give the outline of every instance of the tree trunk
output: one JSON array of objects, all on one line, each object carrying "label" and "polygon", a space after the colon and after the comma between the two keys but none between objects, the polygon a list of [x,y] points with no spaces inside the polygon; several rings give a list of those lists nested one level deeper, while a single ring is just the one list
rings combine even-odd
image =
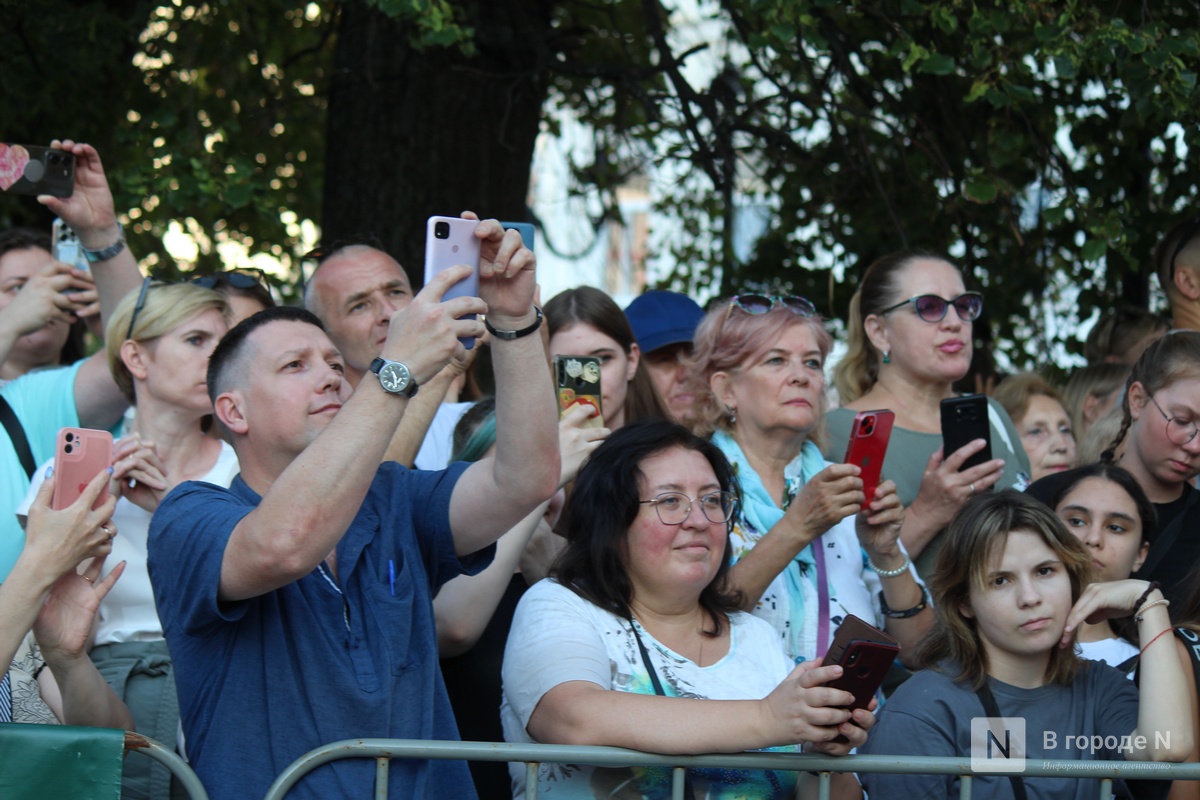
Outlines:
[{"label": "tree trunk", "polygon": [[555,2],[548,0],[505,0],[464,5],[475,34],[476,53],[468,58],[455,47],[416,49],[409,42],[410,26],[390,18],[360,0],[343,4],[329,98],[322,222],[323,243],[374,233],[407,270],[415,286],[423,284],[424,223],[430,215],[457,215],[464,210],[504,220],[525,221],[531,160],[547,86],[545,43]]}]

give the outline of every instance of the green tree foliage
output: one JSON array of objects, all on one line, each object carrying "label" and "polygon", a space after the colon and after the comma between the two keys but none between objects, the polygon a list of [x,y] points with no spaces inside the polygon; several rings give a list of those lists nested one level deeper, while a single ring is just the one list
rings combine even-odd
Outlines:
[{"label": "green tree foliage", "polygon": [[[1150,253],[1158,237],[1195,203],[1197,185],[1200,33],[1195,3],[1138,5],[1110,2],[834,2],[830,0],[722,0],[710,13],[731,23],[720,68],[707,86],[672,86],[676,149],[666,154],[697,166],[666,201],[684,217],[690,236],[682,263],[707,266],[726,292],[743,286],[784,285],[811,295],[827,313],[843,316],[860,270],[883,253],[910,246],[950,252],[987,291],[991,326],[1018,340],[1003,343],[1012,360],[1024,367],[1071,331],[1046,331],[1029,311],[1036,301],[1076,286],[1084,319],[1092,307],[1106,308],[1119,297],[1143,306],[1149,297]],[[748,264],[732,262],[727,240],[730,179],[739,193],[761,195],[776,207],[769,229]],[[626,129],[634,139],[661,137],[662,120]],[[655,42],[659,63],[683,62],[688,53],[670,54]]]},{"label": "green tree foliage", "polygon": [[[438,156],[438,131],[531,129],[540,105],[526,100],[541,91],[552,111],[539,122],[552,132],[562,112],[579,117],[594,129],[594,155],[576,166],[577,185],[605,197],[601,216],[616,214],[616,188],[636,175],[670,184],[660,205],[681,223],[670,243],[680,265],[670,284],[690,288],[784,287],[813,296],[824,313],[843,315],[859,271],[876,256],[905,246],[948,251],[988,293],[988,324],[979,333],[1004,332],[1000,345],[1019,366],[1071,332],[1046,329],[1029,308],[1074,286],[1082,312],[1121,300],[1147,303],[1152,244],[1196,199],[1200,18],[1195,0],[1161,3],[929,0],[835,2],[831,0],[510,0],[490,4],[428,0],[230,0],[96,3],[83,0],[0,1],[0,115],[2,140],[42,143],[59,131],[99,143],[131,221],[134,244],[160,275],[174,273],[159,238],[173,220],[204,241],[199,267],[217,266],[216,244],[227,238],[282,258],[294,271],[302,219],[361,221],[360,231],[411,224],[397,218],[394,202],[351,204],[329,192],[325,164],[379,141],[368,125],[330,126],[327,111],[343,85],[357,84],[351,103],[381,109],[435,96],[447,85],[487,71],[519,87],[525,99],[478,123],[445,102],[418,128],[395,123],[399,148],[440,162],[445,185],[485,185],[488,159],[528,165],[528,148],[489,140],[483,160]],[[347,24],[386,38],[407,74],[428,75],[417,86],[388,84],[377,39],[360,63],[335,47]],[[747,202],[769,210],[769,226],[751,259],[736,258],[733,231]],[[0,223],[48,223],[28,200],[2,198]],[[353,179],[427,184],[408,160]],[[422,72],[410,62],[423,59],[439,68]]]}]

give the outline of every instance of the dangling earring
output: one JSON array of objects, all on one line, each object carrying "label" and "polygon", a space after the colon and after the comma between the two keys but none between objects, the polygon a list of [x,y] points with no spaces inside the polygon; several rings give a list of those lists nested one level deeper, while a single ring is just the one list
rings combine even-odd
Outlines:
[{"label": "dangling earring", "polygon": [[729,424],[733,426],[736,422],[736,409],[726,404],[726,411],[729,417]]},{"label": "dangling earring", "polygon": [[882,364],[890,364],[891,362],[890,355],[890,351],[886,351],[883,353]]}]

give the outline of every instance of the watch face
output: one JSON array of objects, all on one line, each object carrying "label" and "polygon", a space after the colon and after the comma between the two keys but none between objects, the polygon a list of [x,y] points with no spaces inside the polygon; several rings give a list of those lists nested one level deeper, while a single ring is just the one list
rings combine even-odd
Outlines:
[{"label": "watch face", "polygon": [[407,389],[411,379],[408,369],[403,363],[391,362],[384,365],[379,371],[379,379],[384,389],[393,393],[402,393]]}]

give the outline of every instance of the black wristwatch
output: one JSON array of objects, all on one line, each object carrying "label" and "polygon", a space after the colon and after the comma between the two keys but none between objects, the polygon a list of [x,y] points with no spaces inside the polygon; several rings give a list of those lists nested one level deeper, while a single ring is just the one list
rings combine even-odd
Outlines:
[{"label": "black wristwatch", "polygon": [[371,363],[369,369],[378,376],[381,385],[385,391],[403,396],[411,399],[417,392],[419,387],[406,365],[400,362],[386,360],[378,356]]}]

